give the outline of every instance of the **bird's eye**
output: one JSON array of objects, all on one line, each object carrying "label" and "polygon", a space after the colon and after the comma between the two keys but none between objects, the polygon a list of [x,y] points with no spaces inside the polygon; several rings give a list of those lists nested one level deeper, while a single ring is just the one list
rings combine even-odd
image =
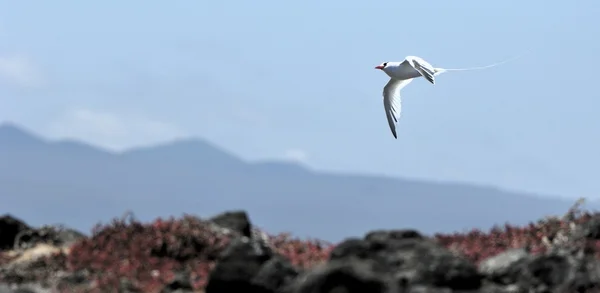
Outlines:
[{"label": "bird's eye", "polygon": [[387,66],[387,62],[384,62],[383,65],[384,67]]}]

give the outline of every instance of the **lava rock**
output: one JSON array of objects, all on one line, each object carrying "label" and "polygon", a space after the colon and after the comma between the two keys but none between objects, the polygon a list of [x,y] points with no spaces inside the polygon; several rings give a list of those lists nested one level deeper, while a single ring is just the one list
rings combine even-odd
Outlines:
[{"label": "lava rock", "polygon": [[534,257],[524,265],[520,265],[514,269],[522,268],[519,272],[518,282],[516,284],[521,290],[528,289],[533,290],[533,292],[563,292],[559,289],[568,285],[569,281],[572,277],[574,261],[571,256],[554,254],[543,254]]},{"label": "lava rock", "polygon": [[367,233],[364,238],[368,241],[382,241],[392,240],[415,239],[425,239],[418,231],[410,229],[404,229],[402,230],[374,230]]},{"label": "lava rock", "polygon": [[266,252],[263,250],[258,250],[250,238],[244,237],[239,237],[234,239],[226,249],[222,253],[210,275],[208,283],[205,289],[205,293],[243,292],[254,293],[259,293],[270,292],[260,286],[253,283],[252,281],[256,275],[260,270],[262,265],[268,261],[272,257],[271,253]]},{"label": "lava rock", "polygon": [[600,263],[595,256],[592,255],[586,256],[580,259],[574,259],[575,262],[572,263],[570,276],[562,287],[563,291],[568,292],[595,292],[599,292],[598,287],[600,283]]},{"label": "lava rock", "polygon": [[58,226],[44,226],[40,228],[24,230],[17,235],[15,241],[15,247],[22,249],[30,248],[40,243],[46,243],[58,246],[67,246],[79,240],[86,238],[84,234],[72,229],[70,229]]},{"label": "lava rock", "polygon": [[7,214],[1,217],[0,218],[0,251],[3,250],[13,249],[17,235],[31,229],[27,224],[19,219]]},{"label": "lava rock", "polygon": [[355,259],[339,260],[331,261],[300,276],[296,279],[294,283],[284,290],[285,293],[329,293],[333,292],[356,293],[384,293],[391,292],[388,280],[385,275],[376,273],[373,269],[373,263],[366,261]]},{"label": "lava rock", "polygon": [[251,237],[251,232],[252,226],[248,216],[245,211],[229,211],[215,216],[208,220],[219,226],[230,229],[237,232],[246,237]]},{"label": "lava rock", "polygon": [[391,276],[399,282],[404,282],[408,288],[417,285],[424,285],[442,288],[449,288],[455,290],[474,290],[481,287],[483,276],[478,272],[476,267],[465,258],[454,254],[431,239],[422,237],[418,232],[409,230],[392,230],[388,231],[378,230],[367,234],[361,241],[355,238],[346,240],[332,250],[330,261],[336,260],[353,259],[366,261],[370,260],[374,262],[373,268],[377,273]]},{"label": "lava rock", "polygon": [[595,216],[581,225],[580,230],[577,236],[584,237],[585,239],[594,240],[600,240],[600,216]]},{"label": "lava rock", "polygon": [[600,284],[600,263],[592,256],[578,257],[570,254],[553,252],[532,256],[519,249],[513,249],[482,261],[480,265],[480,271],[485,274],[487,279],[504,290],[499,292],[590,292]]},{"label": "lava rock", "polygon": [[372,252],[370,249],[370,243],[359,238],[349,238],[344,241],[336,245],[335,249],[330,252],[329,261],[349,258],[354,257],[361,259],[367,259]]},{"label": "lava rock", "polygon": [[290,285],[299,274],[300,272],[292,265],[290,261],[280,256],[276,255],[262,265],[262,266],[251,282],[269,292],[279,292]]},{"label": "lava rock", "polygon": [[502,285],[515,284],[520,276],[523,267],[530,257],[529,253],[524,249],[511,249],[484,260],[479,265],[479,272],[485,276],[488,280]]}]

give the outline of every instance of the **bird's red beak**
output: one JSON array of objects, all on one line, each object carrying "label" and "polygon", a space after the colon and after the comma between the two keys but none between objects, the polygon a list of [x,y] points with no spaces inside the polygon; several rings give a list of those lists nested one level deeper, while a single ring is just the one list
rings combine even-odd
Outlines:
[{"label": "bird's red beak", "polygon": [[379,70],[383,69],[383,66],[382,65],[379,65],[374,68],[376,69],[381,69]]}]

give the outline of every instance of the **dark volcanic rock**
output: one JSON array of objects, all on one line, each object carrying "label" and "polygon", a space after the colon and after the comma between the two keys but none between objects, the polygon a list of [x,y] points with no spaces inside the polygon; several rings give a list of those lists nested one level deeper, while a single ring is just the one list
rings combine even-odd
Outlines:
[{"label": "dark volcanic rock", "polygon": [[351,239],[343,242],[331,252],[331,261],[350,260],[374,261],[372,268],[378,274],[387,275],[396,282],[408,288],[417,285],[421,285],[458,290],[474,290],[480,288],[483,276],[477,271],[476,267],[465,258],[452,253],[432,240],[422,237],[418,232],[409,230],[385,231],[381,230],[369,233],[363,240]]},{"label": "dark volcanic rock", "polygon": [[0,250],[4,250],[11,249],[14,247],[16,236],[25,231],[31,229],[26,223],[10,215],[5,215],[0,218]]},{"label": "dark volcanic rock", "polygon": [[356,293],[381,293],[390,292],[389,283],[385,275],[376,273],[371,262],[355,259],[347,259],[345,260],[338,260],[332,261],[322,266],[312,270],[297,278],[293,284],[284,291],[287,293],[328,293],[333,292]]},{"label": "dark volcanic rock", "polygon": [[210,275],[208,283],[205,289],[205,293],[233,292],[264,293],[273,293],[278,292],[289,284],[299,273],[297,269],[286,259],[281,256],[274,253],[269,247],[265,247],[261,239],[256,239],[242,236],[234,239],[222,253]]},{"label": "dark volcanic rock", "polygon": [[583,237],[583,238],[591,240],[600,240],[600,216],[595,216],[588,221],[581,225],[580,230],[577,236]]},{"label": "dark volcanic rock", "polygon": [[488,280],[503,285],[513,284],[517,282],[519,278],[524,266],[530,257],[529,253],[524,249],[512,249],[499,254],[482,261],[479,265],[479,270],[481,274],[485,275]]},{"label": "dark volcanic rock", "polygon": [[46,243],[58,246],[69,245],[87,236],[77,231],[59,226],[44,226],[40,228],[35,228],[31,227],[24,222],[10,215],[5,215],[0,218],[0,250],[21,249],[25,249],[30,248],[39,243]]},{"label": "dark volcanic rock", "polygon": [[[511,288],[517,292],[598,292],[597,288],[600,283],[600,263],[592,256],[580,256],[555,252],[532,256],[521,249],[513,249],[482,261],[479,267],[480,271],[493,286],[507,290]],[[588,291],[596,287],[595,291]]]},{"label": "dark volcanic rock", "polygon": [[361,259],[365,259],[369,257],[370,251],[370,244],[362,239],[358,238],[349,238],[342,242],[337,245],[335,249],[332,250],[330,254],[330,260],[343,259],[351,257],[356,257]]},{"label": "dark volcanic rock", "polygon": [[30,248],[39,243],[46,243],[58,246],[67,246],[81,239],[86,238],[85,235],[75,230],[58,226],[42,226],[44,227],[21,231],[17,236],[15,240],[15,246],[22,249]]},{"label": "dark volcanic rock", "polygon": [[570,276],[572,261],[571,257],[553,254],[547,255],[535,256],[531,261],[527,263],[525,267],[521,272],[519,280],[523,285],[530,288],[534,287],[555,288],[564,284]]},{"label": "dark volcanic rock", "polygon": [[600,292],[600,263],[594,256],[587,256],[582,259],[577,260],[571,267],[570,276],[562,287],[567,292]]},{"label": "dark volcanic rock", "polygon": [[251,223],[247,214],[245,211],[229,211],[215,216],[208,220],[224,228],[227,228],[237,232],[246,237],[251,237]]},{"label": "dark volcanic rock", "polygon": [[376,230],[368,232],[364,238],[368,241],[372,242],[381,241],[395,240],[412,239],[425,239],[418,231],[410,229],[405,229],[403,230]]},{"label": "dark volcanic rock", "polygon": [[600,282],[600,266],[596,259],[589,257],[580,258],[572,255],[564,255],[553,253],[533,257],[522,269],[517,285],[522,289],[529,288],[534,288],[539,292],[543,290],[551,290],[551,292],[587,292],[585,290],[597,287]]},{"label": "dark volcanic rock", "polygon": [[210,274],[209,281],[205,290],[206,293],[237,292],[269,292],[264,290],[259,286],[252,283],[253,277],[259,272],[262,265],[270,259],[272,255],[256,249],[255,245],[252,244],[250,239],[246,237],[241,237],[233,240],[231,244],[224,250],[216,265]]},{"label": "dark volcanic rock", "polygon": [[292,283],[293,280],[299,275],[299,271],[290,263],[290,261],[280,256],[276,255],[263,264],[261,268],[252,280],[252,283],[262,288],[267,290],[267,292],[278,292]]}]

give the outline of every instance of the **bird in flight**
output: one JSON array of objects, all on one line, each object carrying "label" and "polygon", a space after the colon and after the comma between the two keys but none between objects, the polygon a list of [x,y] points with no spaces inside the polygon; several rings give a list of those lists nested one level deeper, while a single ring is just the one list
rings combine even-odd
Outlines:
[{"label": "bird in flight", "polygon": [[389,126],[394,137],[397,140],[396,125],[401,113],[401,90],[415,78],[419,77],[423,77],[432,84],[435,84],[435,77],[438,75],[447,71],[464,71],[484,69],[497,66],[522,56],[523,55],[490,65],[478,67],[452,69],[436,68],[422,58],[415,56],[407,56],[402,62],[385,62],[375,67],[375,69],[379,69],[386,73],[391,78],[385,86],[383,90],[383,101],[387,119]]}]

